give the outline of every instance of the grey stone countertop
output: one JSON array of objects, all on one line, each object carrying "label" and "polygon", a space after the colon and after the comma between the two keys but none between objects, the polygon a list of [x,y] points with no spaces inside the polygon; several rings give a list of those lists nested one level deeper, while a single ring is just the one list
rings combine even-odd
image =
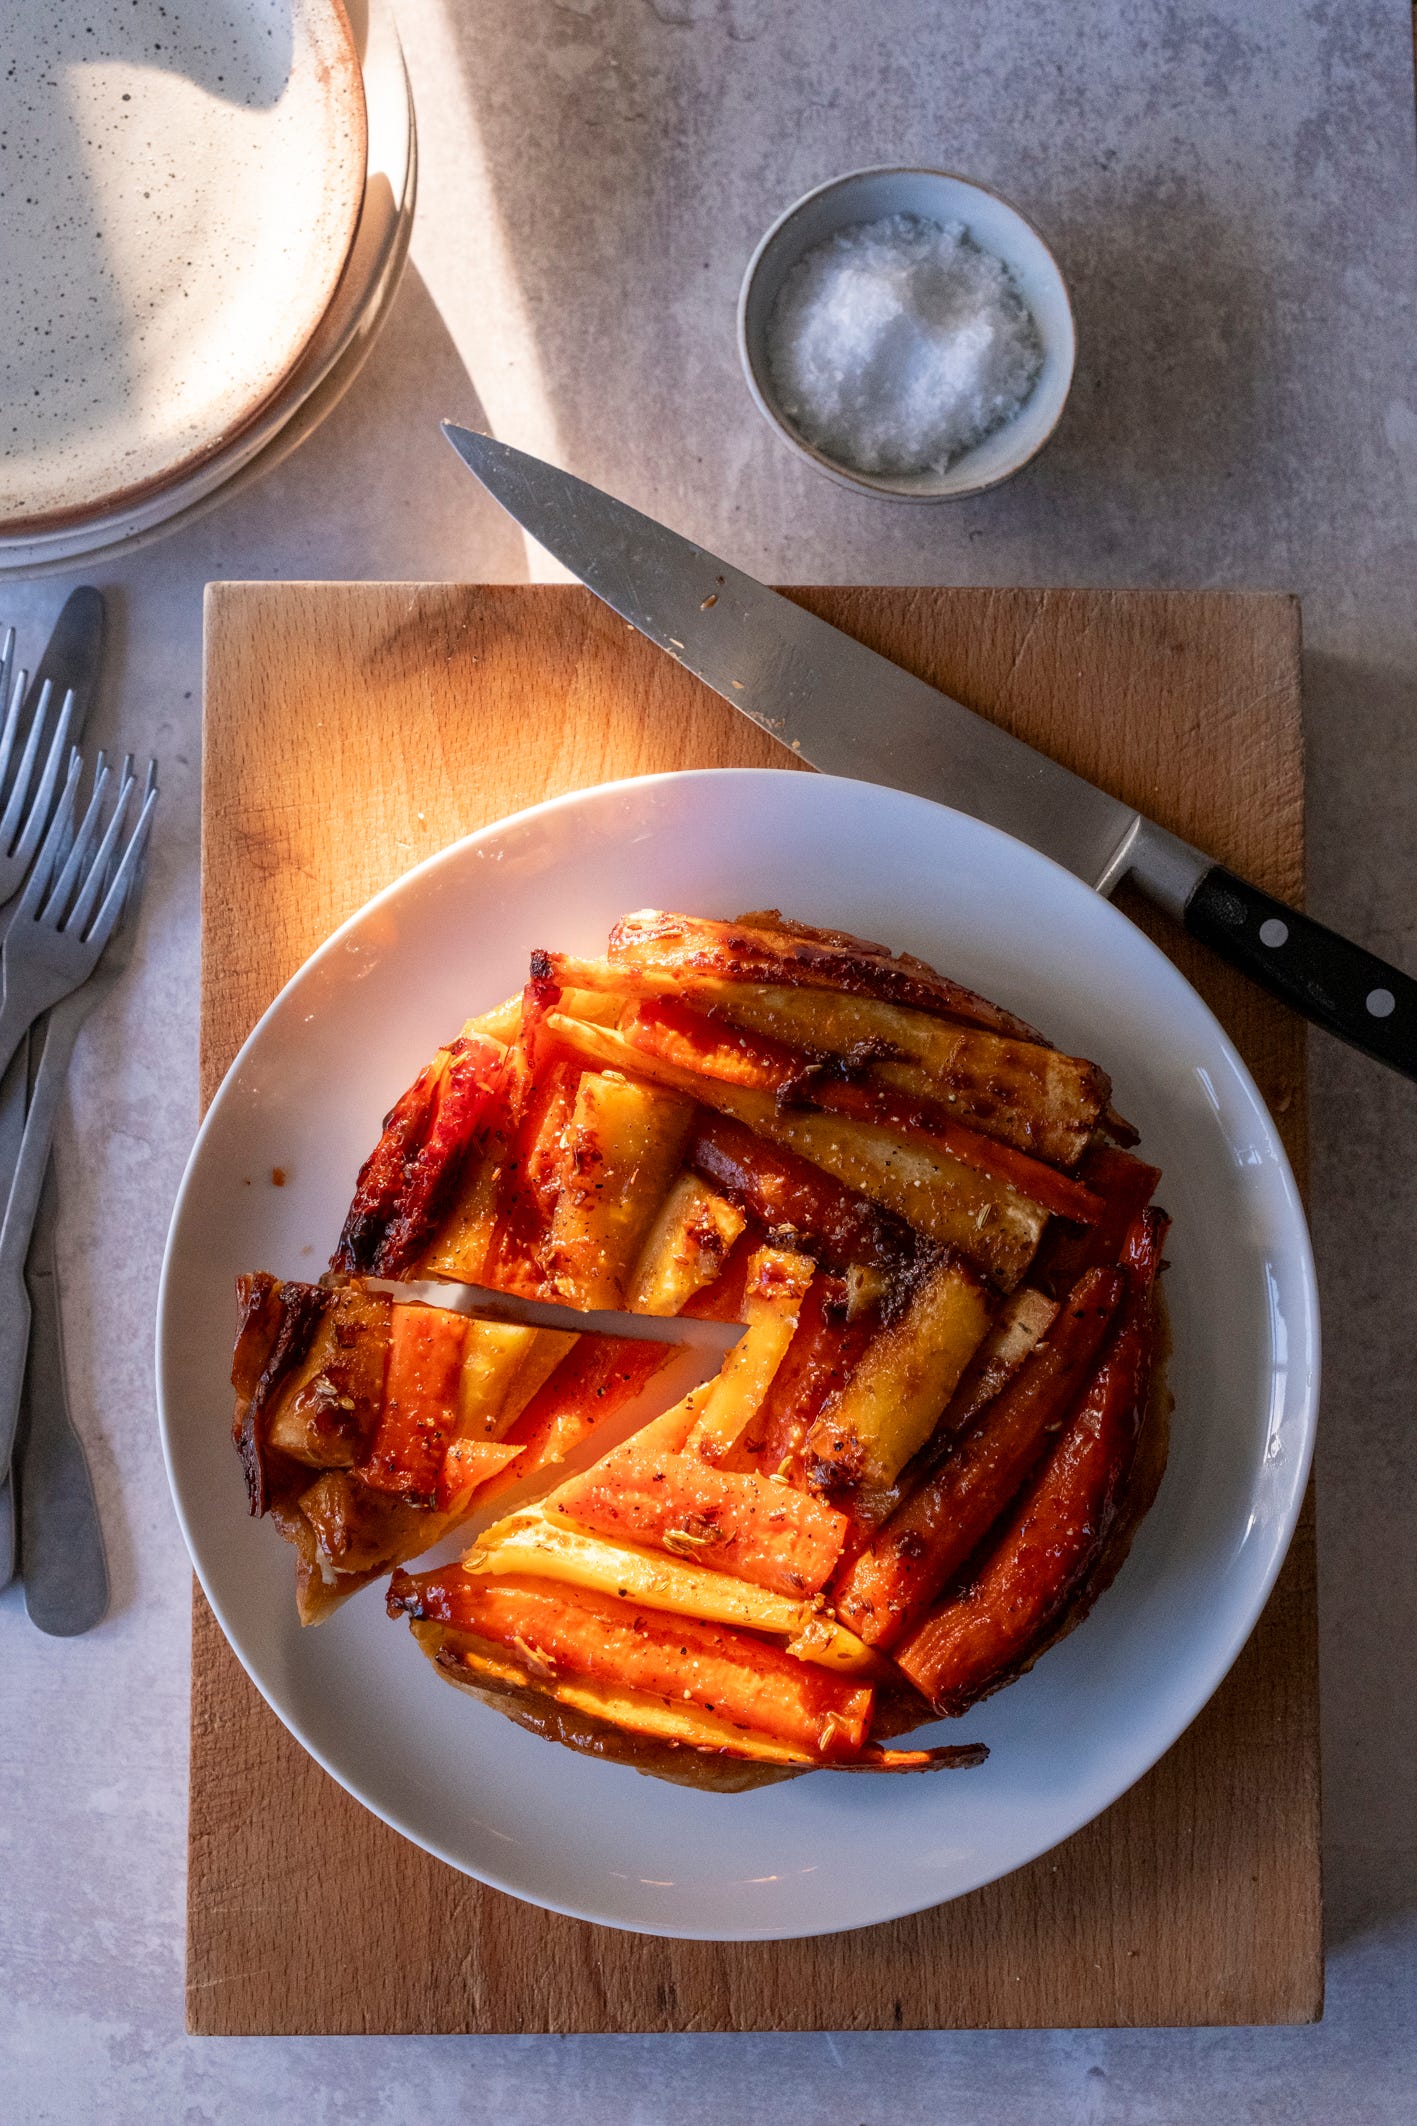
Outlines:
[{"label": "grey stone countertop", "polygon": [[[1276,587],[1304,596],[1313,908],[1417,970],[1417,374],[1417,194],[1408,0],[1091,0],[878,0],[863,10],[812,0],[402,0],[425,159],[413,261],[388,328],[347,399],[288,463],[180,536],[83,573],[109,596],[116,640],[96,735],[160,755],[165,787],[140,965],[85,1033],[60,1146],[63,1292],[75,1400],[101,1491],[116,1583],[112,1617],[83,1641],[41,1640],[12,1588],[0,1603],[0,2117],[27,2122],[287,2119],[647,2126],[772,2116],[831,2126],[1205,2120],[1396,2126],[1417,2116],[1417,1435],[1412,1408],[1417,1092],[1316,1036],[1313,1216],[1326,1304],[1327,1382],[1319,1461],[1329,2007],[1307,2030],[642,2039],[188,2040],[181,2024],[189,1570],[167,1494],[154,1423],[150,1324],[166,1220],[195,1126],[201,586],[217,577],[516,579],[546,571],[438,440],[438,415],[485,420],[770,578],[835,581]],[[741,267],[766,222],[810,183],[865,162],[917,160],[991,180],[1032,214],[1054,244],[1077,300],[1081,355],[1070,409],[1044,457],[1011,484],[975,500],[924,511],[851,495],[792,458],[752,409],[738,371],[732,320]],[[0,612],[39,645],[69,583],[0,585]]]}]

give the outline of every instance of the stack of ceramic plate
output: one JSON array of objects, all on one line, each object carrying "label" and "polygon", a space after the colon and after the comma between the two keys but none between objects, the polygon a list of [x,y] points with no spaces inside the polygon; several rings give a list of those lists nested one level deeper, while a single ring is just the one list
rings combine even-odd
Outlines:
[{"label": "stack of ceramic plate", "polygon": [[95,7],[19,10],[0,94],[0,296],[8,321],[0,346],[0,576],[68,569],[99,550],[111,556],[183,524],[285,457],[334,405],[357,372],[392,301],[406,256],[415,194],[416,146],[408,80],[387,0],[99,0]]}]

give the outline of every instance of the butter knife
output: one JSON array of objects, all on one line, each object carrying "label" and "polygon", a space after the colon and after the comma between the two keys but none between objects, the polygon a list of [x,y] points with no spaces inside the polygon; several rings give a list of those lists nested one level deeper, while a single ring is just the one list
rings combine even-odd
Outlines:
[{"label": "butter knife", "polygon": [[468,467],[523,528],[614,610],[801,759],[827,772],[900,788],[965,811],[1031,845],[1107,895],[1126,877],[1186,928],[1314,1023],[1403,1074],[1417,1080],[1417,980],[1229,871],[1161,826],[784,597],[602,491],[491,437],[445,422],[442,431]]},{"label": "butter knife", "polygon": [[94,1627],[107,1612],[110,1587],[104,1543],[90,1468],[69,1410],[55,1250],[58,1206],[51,1158],[25,1271],[31,1314],[26,1382],[16,1463],[19,1473],[20,1554],[26,1609],[33,1624],[52,1636],[76,1636]]}]

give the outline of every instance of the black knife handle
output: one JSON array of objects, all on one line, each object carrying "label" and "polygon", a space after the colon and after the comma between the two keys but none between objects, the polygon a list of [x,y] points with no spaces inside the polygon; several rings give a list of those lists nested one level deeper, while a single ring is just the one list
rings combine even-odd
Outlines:
[{"label": "black knife handle", "polygon": [[1417,1081],[1417,981],[1355,944],[1217,865],[1205,873],[1184,905],[1185,927],[1301,1014],[1377,1060]]}]

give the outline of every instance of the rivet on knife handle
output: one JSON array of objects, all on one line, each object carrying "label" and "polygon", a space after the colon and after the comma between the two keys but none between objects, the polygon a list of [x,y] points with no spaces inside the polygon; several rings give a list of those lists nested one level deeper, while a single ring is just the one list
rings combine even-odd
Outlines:
[{"label": "rivet on knife handle", "polygon": [[1373,954],[1218,865],[1205,872],[1186,903],[1183,917],[1187,929],[1300,1013],[1377,1060],[1417,1080],[1417,982]]}]

